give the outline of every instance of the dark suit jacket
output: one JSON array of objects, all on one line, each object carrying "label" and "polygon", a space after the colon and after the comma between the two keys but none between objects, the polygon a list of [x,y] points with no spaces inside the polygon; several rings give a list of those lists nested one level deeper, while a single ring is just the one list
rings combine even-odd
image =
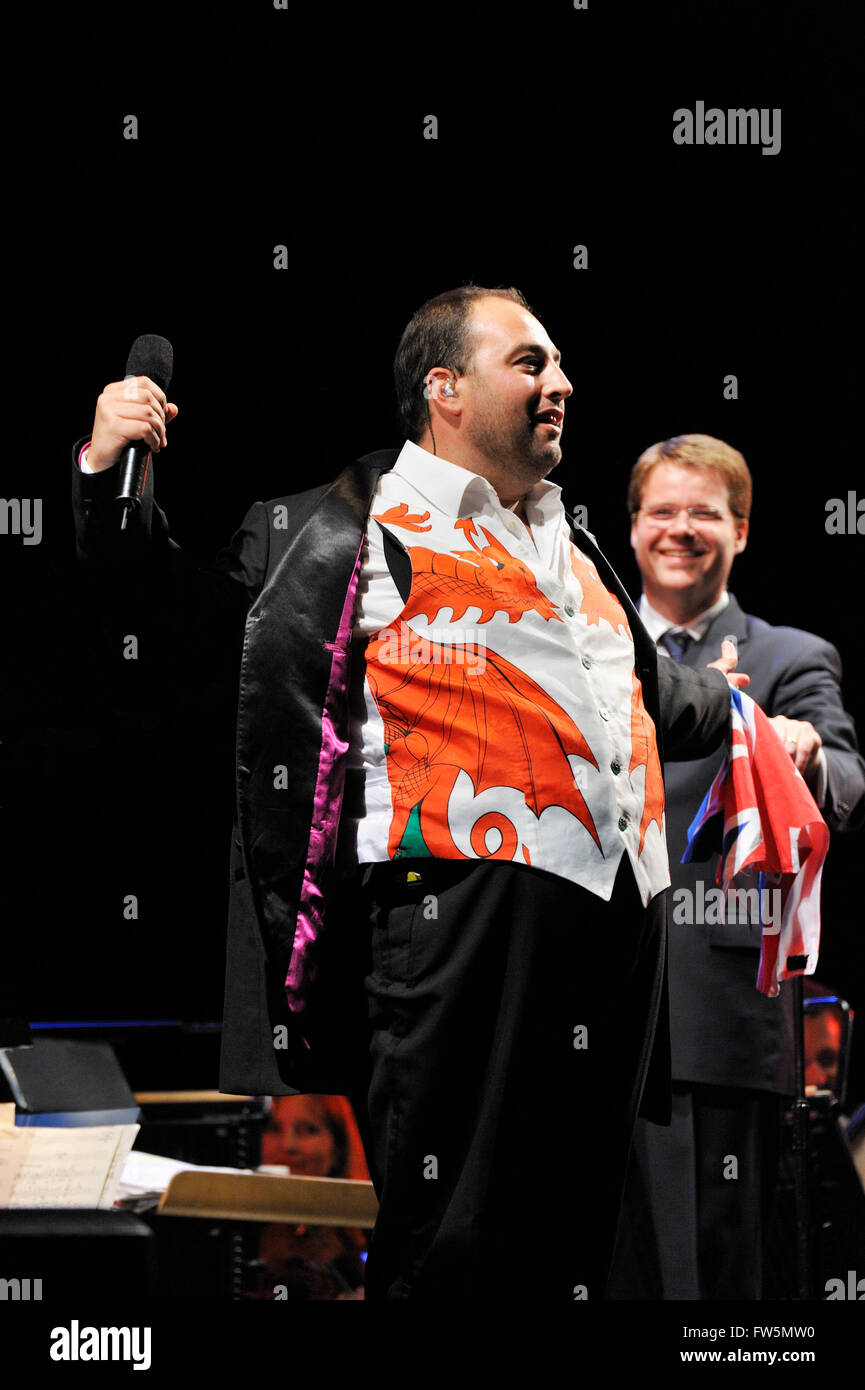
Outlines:
[{"label": "dark suit jacket", "polygon": [[[237,715],[237,820],[232,845],[232,878],[220,1086],[226,1092],[281,1095],[297,1091],[352,1092],[352,1060],[365,1001],[357,983],[364,961],[354,958],[359,932],[351,930],[351,886],[345,895],[330,868],[344,784],[335,765],[323,814],[321,808],[323,728],[348,744],[347,675],[351,654],[345,631],[347,605],[379,473],[394,466],[396,450],[369,454],[346,468],[332,483],[301,494],[254,503],[231,543],[209,567],[191,569],[169,534],[167,520],[152,498],[152,468],[142,506],[125,535],[119,535],[111,472],[83,476],[76,466],[80,440],[73,452],[73,499],[79,555],[90,567],[106,602],[124,571],[124,591],[159,610],[162,622],[177,628],[176,666],[189,672],[239,656]],[[625,590],[589,534],[575,527],[575,538],[629,614],[646,709],[657,725],[662,753],[685,758],[720,746],[729,725],[728,685],[719,672],[694,672],[666,663],[659,676],[656,651]],[[288,1009],[284,988],[305,878],[314,859],[327,870],[322,887],[330,908],[327,928],[309,951],[303,1012]],[[647,1086],[647,1112],[661,1119],[669,1112],[669,1046],[664,1005]],[[273,770],[281,765],[290,769],[288,787],[276,789]],[[659,895],[646,909],[663,922],[666,895]]]},{"label": "dark suit jacket", "polygon": [[[678,925],[669,911],[669,971],[673,1076],[676,1080],[793,1094],[792,990],[783,984],[778,998],[769,999],[755,990],[760,944],[760,924]],[[738,638],[739,668],[751,677],[747,692],[769,716],[782,715],[811,722],[823,737],[829,781],[823,815],[832,832],[854,828],[865,820],[865,764],[858,753],[853,721],[843,708],[840,689],[841,665],[837,650],[817,636],[794,628],[773,626],[742,611],[732,594],[728,608],[714,620],[701,641],[688,647],[682,663],[695,670],[720,657],[722,637],[731,632]],[[680,864],[690,825],[719,766],[721,754],[690,762],[666,762],[667,833],[673,890],[684,887],[694,891],[701,877],[707,888],[714,887],[717,856],[703,864]]]}]

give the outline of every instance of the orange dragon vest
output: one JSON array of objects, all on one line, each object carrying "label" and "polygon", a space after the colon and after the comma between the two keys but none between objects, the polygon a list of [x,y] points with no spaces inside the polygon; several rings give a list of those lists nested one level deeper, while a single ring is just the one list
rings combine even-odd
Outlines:
[{"label": "orange dragon vest", "polygon": [[664,796],[654,725],[645,711],[626,612],[573,542],[561,510],[551,559],[543,563],[525,529],[491,500],[475,516],[456,519],[438,510],[395,472],[382,478],[368,526],[368,574],[385,575],[381,526],[407,548],[412,568],[412,589],[398,616],[367,639],[362,744],[365,814],[357,826],[358,863],[412,856],[511,861],[555,873],[609,899],[622,853],[628,854],[644,904],[670,883],[664,831]]}]

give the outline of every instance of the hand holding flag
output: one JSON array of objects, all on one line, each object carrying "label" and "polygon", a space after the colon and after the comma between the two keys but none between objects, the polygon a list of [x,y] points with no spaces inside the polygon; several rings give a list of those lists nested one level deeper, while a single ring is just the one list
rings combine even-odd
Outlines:
[{"label": "hand holding flag", "polygon": [[[779,982],[798,974],[812,974],[816,968],[820,934],[820,882],[829,839],[829,831],[808,788],[762,708],[740,690],[731,688],[731,730],[729,751],[688,832],[688,846],[681,862],[708,859],[721,841],[717,880],[726,893],[741,872],[760,870],[762,889],[763,875],[779,875],[782,907],[780,930],[763,931],[757,989],[770,997],[779,994]],[[805,958],[805,964],[790,965],[790,959]]]}]

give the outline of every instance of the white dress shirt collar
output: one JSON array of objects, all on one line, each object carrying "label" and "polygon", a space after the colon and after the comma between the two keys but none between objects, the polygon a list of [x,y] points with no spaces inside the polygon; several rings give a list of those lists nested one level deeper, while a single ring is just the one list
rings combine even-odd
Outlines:
[{"label": "white dress shirt collar", "polygon": [[[410,441],[406,441],[391,471],[405,478],[439,511],[456,518],[466,517],[476,513],[485,500],[490,497],[503,510],[502,504],[492,484],[485,478],[428,451]],[[542,524],[562,512],[561,487],[542,479],[526,493],[524,499],[525,514],[530,524]]]},{"label": "white dress shirt collar", "polygon": [[669,632],[675,634],[686,632],[696,641],[701,640],[716,617],[729,606],[729,593],[725,590],[721,597],[717,602],[686,625],[671,624],[670,620],[659,613],[651,605],[643,593],[640,598],[639,611],[642,621],[653,641],[657,642],[661,636]]}]

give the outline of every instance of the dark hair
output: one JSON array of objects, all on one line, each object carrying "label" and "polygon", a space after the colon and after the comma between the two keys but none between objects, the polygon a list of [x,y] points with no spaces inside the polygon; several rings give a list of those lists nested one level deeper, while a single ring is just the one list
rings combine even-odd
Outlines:
[{"label": "dark hair", "polygon": [[420,439],[428,422],[428,408],[424,392],[426,373],[435,366],[447,366],[457,375],[466,374],[473,354],[470,339],[470,312],[474,301],[486,297],[501,297],[515,302],[532,312],[522,293],[517,288],[489,288],[468,284],[440,294],[424,303],[414,314],[404,330],[394,360],[394,375],[397,403],[397,415],[402,435],[415,443]]}]

